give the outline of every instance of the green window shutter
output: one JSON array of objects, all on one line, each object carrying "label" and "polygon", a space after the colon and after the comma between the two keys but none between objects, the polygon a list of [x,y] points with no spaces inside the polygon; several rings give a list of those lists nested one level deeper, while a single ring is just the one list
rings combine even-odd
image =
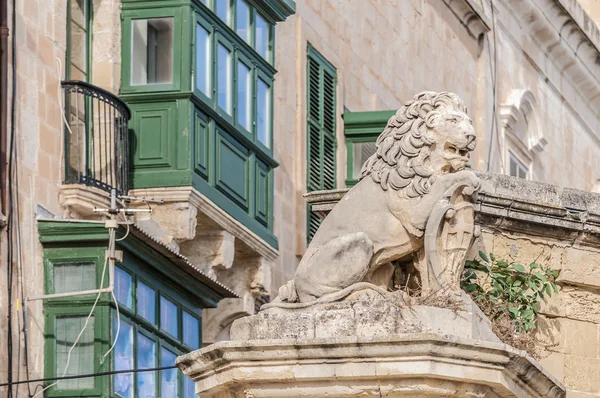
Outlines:
[{"label": "green window shutter", "polygon": [[[335,68],[323,57],[309,45],[308,51],[307,82],[307,191],[330,190],[336,188],[336,150],[337,146],[336,137],[336,81],[337,77]],[[308,208],[307,237],[309,243],[321,223],[320,217]]]}]

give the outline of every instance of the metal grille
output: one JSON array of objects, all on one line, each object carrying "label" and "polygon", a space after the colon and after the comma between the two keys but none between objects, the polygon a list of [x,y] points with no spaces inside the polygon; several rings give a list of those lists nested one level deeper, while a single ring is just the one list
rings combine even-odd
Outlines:
[{"label": "metal grille", "polygon": [[65,183],[78,183],[96,187],[109,192],[112,188],[116,189],[118,195],[126,195],[129,187],[128,180],[128,162],[129,144],[127,124],[130,118],[130,111],[126,104],[114,94],[88,83],[79,81],[63,81],[61,84],[65,94],[65,110],[68,126],[65,136]]}]

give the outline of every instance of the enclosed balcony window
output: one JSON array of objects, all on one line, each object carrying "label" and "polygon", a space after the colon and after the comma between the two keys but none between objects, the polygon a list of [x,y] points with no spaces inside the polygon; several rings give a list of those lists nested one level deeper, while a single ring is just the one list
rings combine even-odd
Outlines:
[{"label": "enclosed balcony window", "polygon": [[174,36],[173,25],[174,21],[173,18],[155,18],[151,19],[140,19],[132,21],[131,70],[131,85],[159,84],[167,84],[173,82],[173,48]]},{"label": "enclosed balcony window", "polygon": [[217,72],[218,104],[220,108],[224,110],[230,115],[232,114],[232,94],[231,90],[232,72],[232,53],[230,49],[223,44],[219,42],[217,52]]},{"label": "enclosed balcony window", "polygon": [[196,88],[208,97],[212,97],[211,92],[212,85],[211,84],[211,67],[212,63],[211,40],[211,33],[201,25],[197,23],[196,28]]},{"label": "enclosed balcony window", "polygon": [[268,84],[259,78],[257,84],[257,139],[263,144],[268,147],[270,146],[270,88]]},{"label": "enclosed balcony window", "polygon": [[255,47],[256,51],[264,58],[268,60],[269,58],[269,48],[271,39],[270,37],[271,25],[263,18],[257,13],[255,21],[256,30]]},{"label": "enclosed balcony window", "polygon": [[251,37],[250,32],[251,32],[250,25],[250,9],[248,5],[245,1],[241,0],[237,0],[236,5],[236,33],[245,41],[250,44]]},{"label": "enclosed balcony window", "polygon": [[242,62],[238,62],[237,106],[237,120],[239,125],[248,131],[251,131],[251,77],[252,79],[251,69]]}]

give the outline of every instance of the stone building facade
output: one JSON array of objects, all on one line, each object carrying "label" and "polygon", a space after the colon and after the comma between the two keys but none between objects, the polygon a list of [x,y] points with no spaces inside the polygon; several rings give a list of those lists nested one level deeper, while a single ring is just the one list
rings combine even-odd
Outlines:
[{"label": "stone building facade", "polygon": [[[248,0],[248,23],[236,20],[246,9],[231,0],[231,9],[220,15],[227,0],[152,1],[122,0],[6,0],[8,74],[5,131],[14,130],[14,151],[10,154],[10,139],[4,149],[14,171],[2,197],[4,219],[0,246],[2,287],[12,285],[12,293],[0,295],[2,336],[7,336],[11,319],[13,360],[0,363],[1,380],[12,380],[53,376],[58,372],[48,356],[47,302],[23,300],[48,293],[46,248],[40,228],[41,219],[101,221],[107,218],[92,210],[110,206],[108,192],[78,183],[65,183],[65,157],[74,149],[63,142],[80,131],[67,131],[62,115],[68,115],[72,105],[59,83],[66,79],[86,81],[121,97],[131,110],[130,195],[162,202],[152,202],[153,214],[140,213],[134,217],[138,239],[165,258],[181,254],[189,259],[203,283],[217,290],[210,277],[225,285],[237,295],[223,299],[216,310],[201,300],[204,344],[227,337],[229,324],[236,318],[251,313],[293,275],[317,219],[310,213],[303,196],[312,182],[312,189],[345,188],[351,178],[352,162],[365,153],[353,142],[371,144],[378,131],[371,126],[353,136],[349,121],[385,120],[389,113],[375,115],[371,112],[394,110],[421,90],[454,91],[465,101],[479,137],[472,163],[474,169],[515,176],[584,191],[599,190],[600,172],[593,166],[600,155],[598,103],[600,99],[600,33],[594,21],[598,5],[593,1],[551,0],[371,0],[367,1],[275,0]],[[549,315],[539,333],[549,332],[559,344],[542,363],[564,382],[574,398],[600,395],[600,377],[593,376],[600,364],[595,273],[598,246],[576,239],[540,237],[494,229],[491,225],[486,249],[525,260],[543,246],[552,254],[547,262],[563,266],[563,292],[543,310]],[[151,26],[162,55],[172,53],[173,64],[155,68],[155,79],[162,79],[160,71],[169,70],[173,79],[145,89],[133,79],[136,20],[164,20]],[[203,97],[199,61],[215,66],[220,55],[243,62],[252,73],[250,101],[232,103],[242,96],[239,64],[229,66],[235,93],[223,94],[225,108],[231,106],[235,114],[220,111],[218,67],[210,73],[214,92]],[[545,193],[557,188],[546,186],[528,199],[568,208],[572,211],[598,213],[589,206],[597,198],[587,195],[581,208]],[[210,55],[198,56],[202,34],[201,28],[211,35]],[[24,347],[23,306],[27,307],[27,352]],[[166,30],[173,38],[170,45],[158,40]],[[268,86],[263,103],[258,88],[261,81]],[[9,353],[7,338],[0,339],[0,352]],[[146,203],[133,200],[129,208],[146,209]],[[242,123],[240,116],[243,105],[252,115]],[[17,396],[27,396],[27,388],[22,384]],[[171,267],[182,266],[163,260],[156,262]],[[264,52],[258,39],[268,37]],[[269,120],[261,137],[261,121]],[[507,185],[517,193],[521,185]],[[225,146],[215,148],[217,137]],[[14,248],[9,260],[9,241]],[[14,99],[15,118],[10,117]]]}]

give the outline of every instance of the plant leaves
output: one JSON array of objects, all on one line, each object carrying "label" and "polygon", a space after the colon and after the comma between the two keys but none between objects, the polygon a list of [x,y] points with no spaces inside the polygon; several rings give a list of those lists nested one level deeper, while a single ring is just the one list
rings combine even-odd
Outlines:
[{"label": "plant leaves", "polygon": [[513,263],[512,268],[519,272],[525,272],[525,267],[523,265],[519,264],[514,264]]},{"label": "plant leaves", "polygon": [[487,256],[483,251],[479,251],[479,255],[484,261],[488,263],[490,262]]}]

